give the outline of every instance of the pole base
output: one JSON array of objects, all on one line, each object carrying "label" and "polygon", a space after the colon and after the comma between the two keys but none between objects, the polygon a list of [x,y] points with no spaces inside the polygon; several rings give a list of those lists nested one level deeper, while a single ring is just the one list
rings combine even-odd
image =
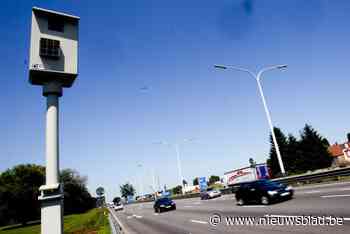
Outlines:
[{"label": "pole base", "polygon": [[63,199],[59,198],[58,199],[44,200],[41,203],[41,234],[63,234]]},{"label": "pole base", "polygon": [[58,184],[48,186],[41,186],[40,191],[41,189],[41,196],[38,198],[41,203],[41,234],[63,234],[63,198],[62,187]]}]

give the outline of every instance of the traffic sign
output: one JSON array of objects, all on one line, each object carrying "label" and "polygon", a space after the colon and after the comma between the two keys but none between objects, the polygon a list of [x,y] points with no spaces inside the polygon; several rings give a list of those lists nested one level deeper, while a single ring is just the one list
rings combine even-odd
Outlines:
[{"label": "traffic sign", "polygon": [[198,179],[199,183],[200,191],[205,191],[207,189],[207,185],[206,178],[205,177],[201,177]]},{"label": "traffic sign", "polygon": [[105,192],[104,188],[103,187],[99,187],[96,189],[96,193],[98,196],[102,196]]}]

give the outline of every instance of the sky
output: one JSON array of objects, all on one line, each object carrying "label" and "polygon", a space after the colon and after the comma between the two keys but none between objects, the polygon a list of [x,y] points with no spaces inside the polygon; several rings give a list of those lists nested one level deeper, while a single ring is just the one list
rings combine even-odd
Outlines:
[{"label": "sky", "polygon": [[345,141],[349,126],[349,82],[350,52],[349,1],[311,0],[294,0],[284,1],[274,0],[172,1],[150,0],[108,1],[51,1],[8,0],[2,2],[0,18],[1,83],[2,87],[0,102],[0,172],[24,162],[45,165],[45,115],[46,101],[39,86],[31,86],[28,81],[28,68],[31,8],[35,6],[68,13],[81,17],[79,29],[79,75],[72,88],[64,90],[64,94],[60,101],[60,168],[75,168],[80,174],[88,177],[88,188],[94,196],[97,186],[104,186],[109,200],[119,194],[119,186],[126,182],[132,183],[138,191],[150,192],[153,174],[157,176],[161,185],[174,186],[180,183],[176,161],[175,147],[154,143],[162,141],[174,144],[178,143],[184,179],[191,183],[194,177],[216,175],[223,176],[224,172],[248,165],[248,160],[251,156],[258,162],[265,162],[270,148],[268,125],[255,80],[245,73],[229,70],[215,70],[212,64],[226,64],[246,68],[256,72],[267,65],[288,64],[288,69],[269,71],[263,75],[262,84],[274,125],[281,128],[284,133],[297,136],[306,123],[310,124],[332,143]]}]

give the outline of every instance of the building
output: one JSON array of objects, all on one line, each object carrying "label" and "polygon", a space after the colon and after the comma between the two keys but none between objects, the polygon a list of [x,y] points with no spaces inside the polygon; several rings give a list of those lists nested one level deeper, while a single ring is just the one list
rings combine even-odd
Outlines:
[{"label": "building", "polygon": [[340,144],[336,143],[332,145],[328,148],[328,150],[333,158],[333,166],[342,167],[349,166],[350,164],[350,141]]}]

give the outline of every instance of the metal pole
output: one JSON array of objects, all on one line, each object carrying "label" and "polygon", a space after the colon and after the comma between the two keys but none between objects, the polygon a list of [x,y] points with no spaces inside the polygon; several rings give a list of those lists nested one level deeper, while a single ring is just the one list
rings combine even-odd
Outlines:
[{"label": "metal pole", "polygon": [[263,71],[262,71],[260,72],[259,72],[257,77],[256,78],[257,83],[260,94],[263,104],[266,115],[271,133],[273,141],[276,151],[277,157],[281,171],[282,175],[285,175],[285,170],[281,156],[279,146],[277,142],[271,118],[270,113],[267,106],[263,91],[262,87],[260,83],[260,78]]},{"label": "metal pole", "polygon": [[285,173],[285,170],[282,159],[277,141],[275,135],[271,118],[266,102],[260,82],[261,76],[264,72],[274,69],[282,69],[288,67],[286,66],[288,65],[285,64],[281,65],[277,65],[264,68],[259,71],[257,75],[253,72],[247,69],[237,67],[233,66],[218,65],[214,65],[215,68],[223,69],[232,68],[232,69],[248,73],[256,80],[261,97],[264,107],[270,129],[272,135],[273,141],[275,147],[278,160],[281,172],[284,177]]},{"label": "metal pole", "polygon": [[156,180],[155,173],[155,169],[153,169],[152,172],[152,180],[153,190],[157,191],[156,190]]},{"label": "metal pole", "polygon": [[59,103],[57,94],[49,94],[47,97],[47,101],[46,124],[46,185],[56,184],[59,183],[59,143],[58,145],[59,137],[59,125],[58,127],[59,119]]},{"label": "metal pole", "polygon": [[154,195],[155,200],[156,198],[157,193],[156,190],[157,190],[156,187],[156,181],[155,174],[155,170],[153,167],[152,172],[152,188]]},{"label": "metal pole", "polygon": [[138,166],[140,169],[139,174],[138,172],[139,182],[139,190],[140,188],[139,196],[142,196],[143,195],[143,191],[142,178],[142,165],[140,164],[138,164]]},{"label": "metal pole", "polygon": [[63,189],[60,184],[59,175],[59,99],[62,95],[62,88],[60,84],[55,82],[51,82],[43,86],[43,95],[46,96],[47,105],[46,114],[46,184],[40,187],[41,195],[38,197],[41,202],[41,234],[63,234]]},{"label": "metal pole", "polygon": [[184,190],[183,186],[184,188],[183,182],[183,178],[181,166],[180,155],[179,151],[179,147],[177,143],[176,142],[175,147],[177,157],[177,161],[178,171],[181,182],[180,184],[182,188],[182,194],[184,194]]}]

